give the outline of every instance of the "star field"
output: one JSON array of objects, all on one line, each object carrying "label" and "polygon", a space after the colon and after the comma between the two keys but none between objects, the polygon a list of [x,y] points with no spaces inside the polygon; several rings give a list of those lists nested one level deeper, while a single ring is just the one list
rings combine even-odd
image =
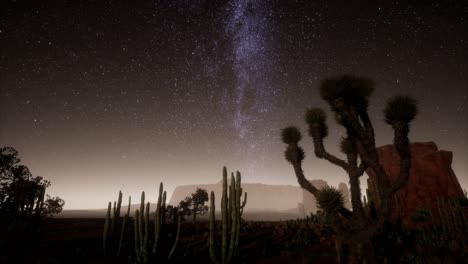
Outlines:
[{"label": "star field", "polygon": [[[187,0],[161,1],[129,4],[116,1],[52,1],[33,3],[5,1],[0,8],[0,145],[17,147],[23,162],[34,173],[52,181],[50,192],[63,198],[67,208],[100,208],[121,188],[125,193],[134,195],[143,190],[155,195],[157,184],[163,180],[170,191],[175,185],[218,182],[222,165],[243,172],[245,181],[272,184],[297,184],[291,168],[283,158],[283,145],[279,139],[279,130],[288,125],[299,125],[305,133],[304,110],[312,106],[326,107],[316,94],[320,79],[336,74],[355,73],[374,79],[378,85],[371,99],[370,114],[376,128],[378,145],[392,143],[392,131],[383,121],[381,112],[386,99],[396,94],[410,94],[420,102],[420,114],[411,129],[410,141],[433,141],[442,149],[453,151],[454,159],[452,166],[463,188],[468,189],[467,95],[468,83],[467,4],[462,1],[427,2],[407,1],[364,2],[320,1]],[[304,141],[306,153],[305,168],[307,177],[324,179],[333,184],[347,180],[342,171],[314,157],[310,137]],[[337,153],[337,142],[343,131],[329,119],[330,135],[325,143],[330,152]]]}]

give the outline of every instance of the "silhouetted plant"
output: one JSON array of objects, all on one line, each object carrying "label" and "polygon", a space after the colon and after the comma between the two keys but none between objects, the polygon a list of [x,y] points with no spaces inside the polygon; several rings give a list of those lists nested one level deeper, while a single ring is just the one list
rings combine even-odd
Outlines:
[{"label": "silhouetted plant", "polygon": [[[179,241],[181,224],[181,216],[177,214],[177,207],[172,208],[171,216],[174,218],[173,223],[176,230],[170,230],[166,224],[166,219],[169,215],[166,212],[166,191],[163,190],[163,184],[160,182],[158,198],[154,215],[153,232],[151,236],[150,203],[145,201],[147,197],[143,191],[141,195],[141,202],[139,208],[135,212],[133,223],[133,243],[133,249],[135,257],[129,256],[131,262],[140,263],[149,263],[158,260],[167,260],[172,258],[176,250]],[[103,243],[104,253],[115,252],[117,256],[121,256],[124,243],[124,236],[126,232],[126,228],[130,219],[131,198],[129,196],[127,212],[123,219],[120,216],[120,211],[122,198],[122,194],[119,190],[119,197],[112,207],[112,202],[109,202],[103,234]],[[167,238],[164,236],[170,232],[175,232],[174,238],[171,242],[172,246],[167,249],[168,241],[161,240]],[[112,225],[117,226],[121,221],[120,235],[116,230],[112,233]]]},{"label": "silhouetted plant", "polygon": [[178,214],[183,218],[181,219],[185,220],[185,216],[189,217],[192,213],[191,207],[192,203],[192,197],[190,196],[186,196],[183,201],[182,199],[179,203],[178,207]]},{"label": "silhouetted plant", "polygon": [[216,241],[215,200],[215,196],[212,190],[210,194],[209,229],[209,241],[208,241],[210,257],[213,263],[221,263],[223,264],[230,263],[237,253],[239,243],[239,239],[241,227],[241,217],[247,201],[247,193],[244,193],[244,199],[242,203],[241,202],[242,189],[241,186],[241,176],[240,172],[236,172],[236,177],[231,174],[231,183],[229,187],[229,194],[228,196],[227,171],[226,167],[223,167],[222,195],[221,204],[222,225],[221,246],[221,253],[219,259],[216,253]]},{"label": "silhouetted plant", "polygon": [[[394,145],[400,158],[400,175],[392,185],[379,159],[376,148],[373,126],[368,115],[369,98],[374,90],[374,82],[368,78],[350,75],[342,75],[323,80],[319,89],[320,96],[330,107],[338,124],[345,128],[346,136],[341,139],[340,149],[346,156],[346,160],[341,159],[327,152],[323,143],[324,139],[328,134],[328,129],[325,112],[319,108],[313,108],[306,111],[305,119],[309,127],[309,133],[313,140],[315,156],[325,160],[344,169],[348,174],[350,181],[353,214],[342,207],[335,211],[353,223],[343,227],[338,221],[336,226],[338,233],[344,233],[347,240],[358,239],[356,246],[363,242],[370,246],[370,237],[384,226],[390,217],[392,208],[393,196],[399,189],[407,183],[411,162],[410,146],[408,137],[409,125],[414,119],[417,114],[417,104],[414,99],[404,96],[399,96],[389,99],[384,110],[385,121],[392,126],[394,133]],[[284,157],[292,164],[300,186],[310,192],[317,198],[320,191],[312,185],[305,177],[302,168],[302,162],[304,158],[304,150],[298,145],[302,137],[297,127],[287,127],[281,131],[282,140],[287,146]],[[373,170],[376,175],[375,179],[379,211],[379,222],[370,224],[364,221],[365,216],[362,205],[359,178],[368,168]],[[377,202],[368,195],[371,206]],[[367,255],[368,261],[375,261],[373,256]]]},{"label": "silhouetted plant", "polygon": [[317,204],[319,208],[320,209],[329,214],[333,214],[337,212],[342,208],[344,207],[344,197],[342,193],[337,189],[332,186],[326,186],[322,187],[317,194],[316,199]]},{"label": "silhouetted plant", "polygon": [[[33,176],[27,167],[19,164],[20,160],[18,156],[18,151],[11,147],[2,147],[0,150],[0,251],[2,256],[6,256],[6,258],[2,258],[5,263],[20,261],[16,258],[27,256],[35,243],[39,240],[41,233],[41,229],[46,218],[50,217],[61,212],[65,203],[60,197],[52,197],[46,194],[46,189],[50,186],[50,182],[39,176]],[[9,256],[14,257],[15,261],[7,259]]]},{"label": "silhouetted plant", "polygon": [[41,218],[51,216],[61,212],[65,203],[60,197],[52,197],[46,194],[46,189],[50,186],[50,182],[39,176],[34,177],[26,166],[17,164],[20,162],[17,150],[11,147],[4,147],[0,149],[0,213],[5,217],[13,217],[17,219],[19,217],[34,217]]},{"label": "silhouetted plant", "polygon": [[192,212],[193,218],[193,223],[195,223],[197,214],[198,215],[204,215],[208,210],[208,206],[204,203],[208,201],[208,194],[206,190],[205,189],[197,188],[195,193],[191,193],[191,203],[192,201],[190,208]]},{"label": "silhouetted plant", "polygon": [[[106,217],[104,225],[103,238],[103,248],[104,256],[112,252],[110,255],[116,254],[118,256],[120,255],[127,223],[130,217],[131,199],[129,195],[127,212],[122,220],[120,214],[122,199],[122,193],[120,190],[119,192],[117,201],[114,201],[112,208],[112,202],[109,202],[108,205]],[[120,231],[120,235],[115,227],[121,224]]]}]

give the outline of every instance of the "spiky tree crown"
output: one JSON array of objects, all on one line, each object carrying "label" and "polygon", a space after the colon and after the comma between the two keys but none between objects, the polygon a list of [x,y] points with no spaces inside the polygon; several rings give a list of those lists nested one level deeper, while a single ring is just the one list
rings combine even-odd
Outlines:
[{"label": "spiky tree crown", "polygon": [[344,196],[339,190],[332,186],[327,185],[319,189],[319,191],[316,197],[317,204],[320,209],[327,213],[332,213],[336,212],[342,208],[344,207]]},{"label": "spiky tree crown", "polygon": [[363,77],[356,76],[352,75],[342,75],[336,77],[325,79],[322,83],[320,87],[320,94],[321,98],[331,105],[333,105],[335,100],[341,99],[347,104],[355,106],[359,111],[366,111],[368,106],[368,99],[372,93],[374,89],[375,83],[370,79]]},{"label": "spiky tree crown", "polygon": [[346,154],[355,153],[356,151],[356,146],[355,142],[351,139],[347,137],[346,138],[342,137],[341,140],[340,145],[340,149],[342,153]]},{"label": "spiky tree crown", "polygon": [[286,148],[285,152],[285,156],[286,160],[292,163],[301,162],[304,160],[305,154],[302,148],[297,146],[290,145]]},{"label": "spiky tree crown", "polygon": [[281,132],[282,141],[286,144],[297,144],[302,138],[302,136],[298,128],[293,126],[289,126],[291,127],[284,128]]},{"label": "spiky tree crown", "polygon": [[418,106],[416,100],[408,96],[396,96],[389,99],[384,110],[385,122],[391,125],[397,122],[404,122],[408,123],[414,120],[418,112]]},{"label": "spiky tree crown", "polygon": [[321,138],[327,137],[328,133],[328,128],[326,124],[326,115],[324,111],[322,109],[318,108],[312,108],[308,110],[307,110],[305,114],[305,119],[309,126],[309,133],[312,137],[314,135],[313,131],[315,130],[313,129],[319,129],[319,133]]}]

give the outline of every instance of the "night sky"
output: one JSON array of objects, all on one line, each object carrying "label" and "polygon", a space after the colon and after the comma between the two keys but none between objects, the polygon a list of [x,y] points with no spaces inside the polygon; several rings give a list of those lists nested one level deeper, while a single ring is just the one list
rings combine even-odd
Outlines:
[{"label": "night sky", "polygon": [[[453,168],[464,189],[468,189],[468,33],[467,26],[468,10],[466,1],[324,1],[185,0],[145,1],[131,6],[127,3],[144,1],[37,1],[33,4],[20,1],[1,1],[0,13],[0,145],[18,148],[23,163],[29,167],[34,175],[40,175],[53,182],[48,192],[67,201],[65,208],[104,208],[109,200],[115,200],[120,189],[127,195],[137,196],[144,189],[150,200],[155,201],[158,184],[163,180],[170,194],[175,186],[183,184],[214,183],[221,179],[222,166],[243,172],[243,182],[298,185],[293,170],[283,157],[284,146],[279,137],[280,128],[295,124],[307,135],[303,115],[306,109],[313,106],[328,108],[319,98],[317,89],[321,79],[337,74],[352,73],[376,80],[376,90],[371,98],[370,114],[375,126],[377,145],[392,143],[392,129],[383,122],[383,105],[390,96],[402,94],[414,96],[420,103],[420,114],[411,126],[410,141],[433,141],[442,149],[454,151]],[[311,139],[307,136],[302,143],[306,150],[305,171],[309,179],[324,179],[335,186],[340,182],[347,182],[347,175],[340,169],[314,157]],[[337,153],[339,138],[344,132],[329,118],[330,134],[325,143],[330,152]]]}]

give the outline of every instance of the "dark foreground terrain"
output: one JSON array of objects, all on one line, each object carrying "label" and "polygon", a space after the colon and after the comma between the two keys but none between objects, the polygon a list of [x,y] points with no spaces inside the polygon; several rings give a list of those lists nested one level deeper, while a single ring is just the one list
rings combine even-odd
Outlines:
[{"label": "dark foreground terrain", "polygon": [[[18,249],[17,255],[7,257],[4,252],[0,263],[130,263],[128,256],[134,256],[133,228],[127,230],[122,257],[109,256],[105,257],[102,248],[102,238],[104,219],[68,219],[49,219],[44,227],[42,238],[39,243],[28,249]],[[243,263],[284,263],[288,261],[294,263],[334,263],[336,258],[333,243],[325,234],[321,237],[310,237],[292,232],[288,232],[287,223],[279,221],[277,222],[249,222],[245,224],[240,239],[240,253],[236,262]],[[169,263],[210,263],[207,243],[208,239],[208,222],[201,222],[194,225],[188,222],[182,225],[181,237],[174,257]]]},{"label": "dark foreground terrain", "polygon": [[[239,254],[233,263],[337,263],[334,239],[331,230],[321,223],[311,220],[264,222],[245,222],[242,226]],[[133,263],[132,259],[134,255],[133,225],[131,223],[125,235],[121,257],[116,257],[115,251],[111,244],[108,256],[104,256],[102,245],[102,238],[104,219],[91,218],[71,219],[49,219],[43,228],[41,237],[34,245],[11,249],[7,252],[3,251],[1,256],[0,263],[123,263]],[[385,237],[379,240],[382,255],[381,260],[390,263],[468,263],[467,244],[466,232],[461,232],[458,236],[455,231],[447,235],[435,230],[420,233],[416,232],[411,233],[401,230],[391,230]],[[171,261],[162,260],[157,263],[211,263],[208,248],[208,222],[202,221],[194,225],[189,222],[183,222],[179,244]],[[170,247],[168,242],[164,247]],[[171,237],[171,233],[166,236]]]}]

